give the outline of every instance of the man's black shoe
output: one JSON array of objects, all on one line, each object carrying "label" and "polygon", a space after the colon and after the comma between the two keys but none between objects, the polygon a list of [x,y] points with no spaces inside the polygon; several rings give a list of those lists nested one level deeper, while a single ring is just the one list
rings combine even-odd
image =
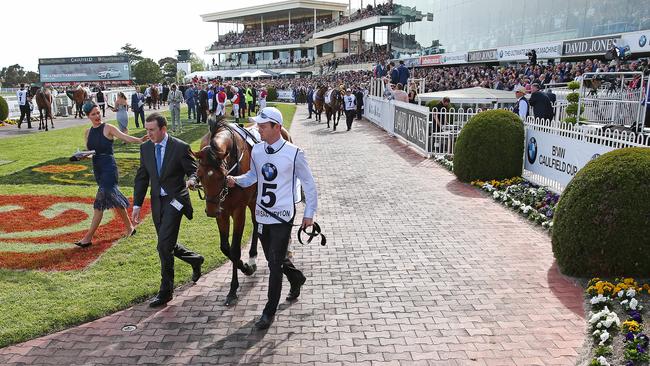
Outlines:
[{"label": "man's black shoe", "polygon": [[201,256],[199,260],[199,261],[198,265],[194,265],[193,268],[192,281],[196,283],[199,279],[201,276],[201,267],[204,262],[204,257]]},{"label": "man's black shoe", "polygon": [[287,301],[293,301],[297,300],[300,295],[301,286],[305,283],[306,279],[304,276],[294,285],[292,283],[291,288],[289,294],[286,298]]},{"label": "man's black shoe", "polygon": [[273,317],[269,316],[268,315],[263,313],[259,320],[255,322],[255,327],[259,330],[261,330],[268,329],[273,322]]},{"label": "man's black shoe", "polygon": [[169,301],[171,301],[173,297],[172,295],[162,296],[158,294],[150,300],[149,305],[151,307],[158,307],[166,305]]}]

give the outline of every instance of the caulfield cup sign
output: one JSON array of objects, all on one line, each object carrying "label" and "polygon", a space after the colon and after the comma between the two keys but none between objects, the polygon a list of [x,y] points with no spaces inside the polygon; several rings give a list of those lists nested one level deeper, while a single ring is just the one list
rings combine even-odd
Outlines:
[{"label": "caulfield cup sign", "polygon": [[606,146],[580,141],[549,133],[537,131],[528,127],[526,129],[526,140],[525,169],[558,182],[564,187],[569,183],[580,169],[581,169],[591,160],[614,149]]}]

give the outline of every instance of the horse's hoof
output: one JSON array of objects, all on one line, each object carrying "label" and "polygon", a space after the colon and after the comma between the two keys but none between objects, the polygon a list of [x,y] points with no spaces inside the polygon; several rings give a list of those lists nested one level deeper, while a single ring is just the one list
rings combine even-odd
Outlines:
[{"label": "horse's hoof", "polygon": [[254,264],[255,265],[244,264],[244,269],[242,270],[243,274],[247,276],[251,276],[255,271],[256,269],[256,265]]},{"label": "horse's hoof", "polygon": [[235,293],[235,295],[228,295],[225,300],[224,305],[228,307],[236,304],[237,302],[238,297]]}]

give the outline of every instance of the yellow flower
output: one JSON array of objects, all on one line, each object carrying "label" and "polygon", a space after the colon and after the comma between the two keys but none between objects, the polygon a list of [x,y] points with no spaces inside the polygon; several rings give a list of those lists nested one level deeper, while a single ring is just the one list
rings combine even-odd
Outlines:
[{"label": "yellow flower", "polygon": [[637,321],[631,320],[628,320],[624,321],[621,327],[625,332],[631,332],[636,333],[640,331],[641,331],[641,327],[639,323]]}]

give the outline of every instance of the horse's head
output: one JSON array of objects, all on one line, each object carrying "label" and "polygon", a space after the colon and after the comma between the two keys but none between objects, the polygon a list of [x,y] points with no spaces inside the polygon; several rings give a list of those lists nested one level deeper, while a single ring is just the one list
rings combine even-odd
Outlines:
[{"label": "horse's head", "polygon": [[201,150],[194,154],[198,161],[197,175],[205,195],[206,207],[205,211],[207,216],[212,217],[219,217],[223,210],[222,204],[227,192],[227,188],[225,178],[227,174],[227,165],[229,148],[227,139],[222,137],[217,133],[211,133],[203,139],[201,146]]}]

